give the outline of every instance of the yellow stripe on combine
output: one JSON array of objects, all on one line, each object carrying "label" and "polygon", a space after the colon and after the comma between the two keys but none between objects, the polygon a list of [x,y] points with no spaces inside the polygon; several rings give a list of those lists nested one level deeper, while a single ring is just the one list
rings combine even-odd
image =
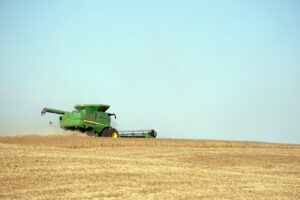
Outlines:
[{"label": "yellow stripe on combine", "polygon": [[86,120],[83,121],[85,122],[95,124],[106,125],[98,122]]}]

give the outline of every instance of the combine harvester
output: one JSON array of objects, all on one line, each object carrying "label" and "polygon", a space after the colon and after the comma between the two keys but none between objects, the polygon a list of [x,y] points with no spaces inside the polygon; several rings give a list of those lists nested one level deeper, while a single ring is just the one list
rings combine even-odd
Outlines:
[{"label": "combine harvester", "polygon": [[42,117],[46,113],[53,113],[61,115],[59,118],[60,123],[60,127],[66,130],[79,131],[86,134],[91,136],[106,137],[111,137],[115,138],[122,137],[145,138],[156,138],[157,134],[155,130],[149,129],[151,130],[130,130],[122,131],[118,132],[116,129],[111,127],[111,117],[114,116],[116,120],[116,116],[114,113],[110,113],[106,112],[110,106],[102,104],[86,104],[82,105],[77,105],[73,107],[77,110],[71,112],[54,109],[48,108],[44,108],[41,113]]}]

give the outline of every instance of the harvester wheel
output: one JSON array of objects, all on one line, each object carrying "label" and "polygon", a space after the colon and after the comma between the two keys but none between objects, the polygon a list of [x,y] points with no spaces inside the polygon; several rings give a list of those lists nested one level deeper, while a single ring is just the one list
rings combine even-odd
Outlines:
[{"label": "harvester wheel", "polygon": [[94,129],[88,129],[86,132],[87,135],[90,136],[95,136],[96,135]]},{"label": "harvester wheel", "polygon": [[116,129],[112,128],[106,128],[108,129],[104,129],[102,135],[101,136],[105,137],[109,137],[118,138],[119,136],[118,131]]},{"label": "harvester wheel", "polygon": [[106,128],[102,131],[101,136],[102,137],[109,137],[107,136],[108,128]]}]

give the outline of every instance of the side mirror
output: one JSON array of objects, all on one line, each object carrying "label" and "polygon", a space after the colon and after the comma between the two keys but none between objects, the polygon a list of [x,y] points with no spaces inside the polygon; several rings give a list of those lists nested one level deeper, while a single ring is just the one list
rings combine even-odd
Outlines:
[{"label": "side mirror", "polygon": [[108,115],[109,117],[114,116],[115,119],[117,119],[116,114],[114,113],[108,113]]}]

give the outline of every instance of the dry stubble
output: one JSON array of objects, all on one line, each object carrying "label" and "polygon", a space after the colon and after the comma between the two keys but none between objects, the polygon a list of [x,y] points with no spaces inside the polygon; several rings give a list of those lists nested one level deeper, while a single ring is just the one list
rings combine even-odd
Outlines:
[{"label": "dry stubble", "polygon": [[44,136],[0,137],[0,198],[5,199],[300,199],[300,145],[274,144],[267,143],[191,140],[145,139],[117,139],[84,137],[76,135],[66,136]]}]

